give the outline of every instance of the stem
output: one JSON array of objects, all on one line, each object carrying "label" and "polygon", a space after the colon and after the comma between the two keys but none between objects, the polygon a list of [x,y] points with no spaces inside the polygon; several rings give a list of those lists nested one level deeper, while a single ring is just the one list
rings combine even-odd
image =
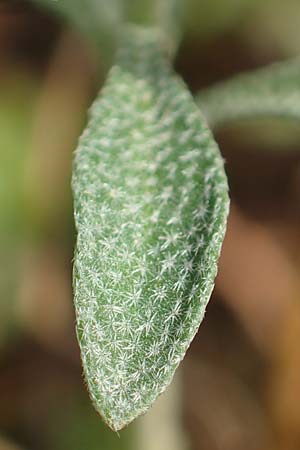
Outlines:
[{"label": "stem", "polygon": [[182,423],[182,381],[181,370],[179,369],[174,378],[172,383],[147,414],[139,419],[138,418],[136,433],[136,449],[151,450],[186,450],[189,448],[187,436],[185,434]]},{"label": "stem", "polygon": [[126,10],[125,15],[129,21],[137,24],[144,25],[152,25],[156,23],[156,14],[157,4],[158,0],[144,0],[142,3],[141,0],[127,0],[125,8]]},{"label": "stem", "polygon": [[120,42],[116,60],[118,64],[122,66],[126,71],[130,73],[133,71],[141,77],[156,79],[161,77],[161,71],[165,72],[166,59],[168,52],[168,43],[165,37],[158,28],[140,26],[129,24],[124,27],[120,35]]},{"label": "stem", "polygon": [[179,31],[180,1],[178,0],[125,0],[125,16],[129,22],[135,23],[140,25],[149,26],[154,26],[162,29],[173,43],[173,48],[177,47],[180,35]]}]

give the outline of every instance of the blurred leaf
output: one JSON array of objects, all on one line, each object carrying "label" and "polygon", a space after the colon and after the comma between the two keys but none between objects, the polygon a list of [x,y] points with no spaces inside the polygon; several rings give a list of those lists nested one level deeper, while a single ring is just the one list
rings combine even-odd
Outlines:
[{"label": "blurred leaf", "polygon": [[33,241],[37,241],[38,235],[43,241],[51,235],[61,236],[66,246],[70,240],[73,246],[72,202],[70,184],[73,149],[76,145],[85,122],[86,110],[90,101],[91,84],[93,71],[81,40],[74,34],[67,31],[62,33],[51,58],[35,107],[30,149],[25,165],[24,184],[25,191],[27,220],[30,225],[30,235]]},{"label": "blurred leaf", "polygon": [[299,37],[300,15],[300,4],[299,0],[285,0],[283,3],[282,0],[267,0],[263,1],[258,1],[254,12],[249,18],[247,25],[243,30],[243,35],[253,47],[254,52],[260,52],[263,54],[274,53],[274,49],[277,54],[284,55],[288,57],[294,57],[298,55],[300,50]]},{"label": "blurred leaf", "polygon": [[269,66],[250,73],[241,74],[230,80],[217,84],[198,94],[197,101],[212,127],[219,127],[231,122],[245,119],[262,118],[277,118],[290,119],[298,121],[300,117],[300,60],[296,59],[286,62],[273,64]]},{"label": "blurred leaf", "polygon": [[42,7],[49,8],[63,17],[73,26],[77,27],[80,30],[96,44],[102,51],[101,55],[104,59],[109,61],[113,52],[115,40],[120,27],[121,22],[123,15],[123,9],[122,0],[45,0],[33,0]]},{"label": "blurred leaf", "polygon": [[83,400],[76,398],[63,407],[54,410],[54,416],[50,422],[53,429],[52,438],[53,442],[51,446],[52,450],[64,450],[68,449],[77,450],[133,450],[134,433],[130,430],[124,431],[120,437],[110,432],[109,429],[102,424],[94,410]]},{"label": "blurred leaf", "polygon": [[11,73],[9,78],[2,78],[0,86],[0,213],[0,262],[2,269],[0,275],[0,346],[6,338],[15,332],[15,298],[18,287],[19,274],[23,248],[23,241],[26,227],[23,220],[25,210],[23,177],[24,173],[24,166],[27,154],[31,128],[32,110],[35,98],[36,88],[33,80],[25,76],[14,77]]},{"label": "blurred leaf", "polygon": [[201,322],[213,287],[217,263],[224,235],[228,206],[227,183],[219,150],[190,94],[180,79],[174,76],[164,53],[160,35],[153,30],[131,28],[124,34],[117,61],[110,73],[102,94],[91,109],[89,124],[82,137],[76,154],[73,181],[75,204],[75,219],[78,233],[74,270],[74,285],[78,335],[85,374],[91,396],[96,408],[113,429],[119,429],[147,410],[171,381],[175,370],[182,359]]},{"label": "blurred leaf", "polygon": [[85,35],[90,37],[102,50],[106,59],[110,60],[118,37],[123,20],[139,24],[147,24],[153,26],[159,26],[174,38],[178,35],[178,21],[182,7],[182,0],[111,0],[108,2],[105,0],[85,0],[81,1],[67,0],[34,0],[39,4],[59,13],[64,17],[73,25],[79,28]]},{"label": "blurred leaf", "polygon": [[184,6],[184,23],[189,33],[194,35],[203,37],[203,36],[216,34],[228,29],[232,29],[235,24],[240,24],[242,17],[246,17],[247,14],[254,9],[256,5],[261,3],[257,0],[180,0]]},{"label": "blurred leaf", "polygon": [[3,233],[5,231],[15,238],[22,229],[22,221],[24,212],[23,185],[23,177],[24,163],[26,159],[31,131],[32,115],[36,91],[33,81],[24,77],[14,77],[12,75],[10,80],[2,80],[0,87],[0,94],[1,98],[0,109],[0,191],[1,219],[0,226]]}]

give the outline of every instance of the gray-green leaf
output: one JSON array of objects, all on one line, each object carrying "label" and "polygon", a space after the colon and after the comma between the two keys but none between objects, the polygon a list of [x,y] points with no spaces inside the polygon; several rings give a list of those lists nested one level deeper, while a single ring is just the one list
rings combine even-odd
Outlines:
[{"label": "gray-green leaf", "polygon": [[73,181],[76,226],[78,232],[74,268],[74,287],[78,337],[86,380],[94,405],[112,429],[118,430],[146,411],[170,382],[176,369],[197,331],[213,288],[221,246],[224,235],[228,210],[227,182],[220,153],[202,116],[182,81],[174,75],[163,47],[163,41],[156,31],[130,27],[124,32],[117,58],[100,97],[91,108],[89,124],[81,138],[75,158]]},{"label": "gray-green leaf", "polygon": [[300,120],[300,59],[279,63],[248,73],[239,75],[232,79],[218,84],[198,94],[196,100],[212,127],[216,128],[237,120],[261,118],[283,118],[296,120]]}]

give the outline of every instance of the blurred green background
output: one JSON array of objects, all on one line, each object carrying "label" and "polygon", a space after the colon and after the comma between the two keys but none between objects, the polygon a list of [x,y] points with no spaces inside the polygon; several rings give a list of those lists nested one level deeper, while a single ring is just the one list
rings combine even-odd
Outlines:
[{"label": "blurred green background", "polygon": [[[56,17],[26,1],[2,0],[0,4],[0,368],[0,450],[300,450],[300,244],[300,126],[273,121],[241,123],[218,132],[216,136],[226,161],[232,201],[228,230],[224,245],[216,287],[204,321],[172,386],[159,400],[151,412],[117,435],[105,427],[91,405],[84,384],[74,329],[71,283],[72,253],[75,238],[70,187],[72,153],[85,122],[87,109],[106,76],[99,67],[99,57],[78,32]],[[240,72],[297,55],[300,51],[300,0],[185,0],[182,39],[175,65],[193,92]]]}]

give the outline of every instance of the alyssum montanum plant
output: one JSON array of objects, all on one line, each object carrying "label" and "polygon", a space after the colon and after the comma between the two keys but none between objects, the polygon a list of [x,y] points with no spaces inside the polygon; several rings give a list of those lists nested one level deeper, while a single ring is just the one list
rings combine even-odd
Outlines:
[{"label": "alyssum montanum plant", "polygon": [[[74,196],[74,209],[77,232],[73,282],[78,338],[85,377],[94,406],[112,430],[119,430],[148,409],[168,385],[202,321],[213,287],[229,209],[228,188],[221,155],[203,116],[183,81],[173,72],[167,38],[161,27],[138,26],[123,23],[126,0],[102,1],[85,0],[84,14],[74,7],[74,0],[35,0],[61,12],[101,47],[105,40],[105,55],[112,46],[117,49],[104,86],[90,110],[88,124],[80,139],[75,155],[72,184]],[[213,127],[242,118],[279,116],[299,120],[300,63],[296,60],[238,77],[199,94],[196,99]],[[166,14],[176,0],[160,0],[149,4]]]}]

